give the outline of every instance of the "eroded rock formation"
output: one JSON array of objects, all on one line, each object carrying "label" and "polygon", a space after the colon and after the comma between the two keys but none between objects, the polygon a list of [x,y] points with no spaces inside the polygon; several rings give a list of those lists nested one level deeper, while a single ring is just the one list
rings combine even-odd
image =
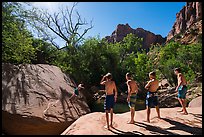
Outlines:
[{"label": "eroded rock formation", "polygon": [[4,133],[13,135],[26,134],[31,134],[35,135],[44,134],[59,134],[65,129],[72,123],[81,116],[90,112],[90,110],[86,102],[86,100],[82,91],[79,97],[68,100],[74,91],[73,84],[70,78],[66,75],[56,66],[39,64],[35,65],[25,64],[18,65],[4,64],[3,62],[2,67],[2,128]]},{"label": "eroded rock formation", "polygon": [[202,20],[202,2],[188,2],[187,1],[186,6],[184,6],[176,15],[176,20],[171,31],[169,33],[167,37],[167,42],[171,39],[176,35],[180,33],[183,33],[188,29],[195,23],[200,20]]},{"label": "eroded rock formation", "polygon": [[131,33],[136,35],[137,37],[142,38],[143,38],[142,48],[145,49],[147,49],[151,47],[151,44],[163,44],[165,42],[166,38],[164,38],[160,35],[156,35],[153,33],[149,31],[145,30],[142,28],[133,29],[128,25],[130,24],[118,24],[116,30],[110,35],[112,36],[106,36],[105,39],[109,42],[113,43],[122,41],[125,36],[126,38],[127,34],[130,34]]}]

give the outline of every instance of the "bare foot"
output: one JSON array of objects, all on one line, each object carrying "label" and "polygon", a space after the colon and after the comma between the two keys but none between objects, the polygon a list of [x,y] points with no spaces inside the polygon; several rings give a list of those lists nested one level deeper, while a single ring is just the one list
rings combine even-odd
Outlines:
[{"label": "bare foot", "polygon": [[150,120],[143,120],[143,122],[147,122],[150,123]]},{"label": "bare foot", "polygon": [[187,112],[184,112],[180,114],[187,115],[189,114]]},{"label": "bare foot", "polygon": [[105,125],[104,128],[110,130],[109,126]]},{"label": "bare foot", "polygon": [[183,109],[179,110],[176,112],[183,112]]},{"label": "bare foot", "polygon": [[134,121],[129,121],[128,124],[134,124],[136,122]]}]

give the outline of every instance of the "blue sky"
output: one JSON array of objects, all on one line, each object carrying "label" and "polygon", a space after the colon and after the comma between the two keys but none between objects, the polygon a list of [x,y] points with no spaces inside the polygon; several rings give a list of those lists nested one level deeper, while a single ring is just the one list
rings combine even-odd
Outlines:
[{"label": "blue sky", "polygon": [[[92,18],[94,27],[84,36],[89,38],[89,36],[93,37],[99,35],[101,39],[106,36],[111,34],[116,28],[117,24],[124,24],[128,23],[131,27],[135,29],[139,27],[152,32],[156,34],[159,34],[165,37],[171,29],[174,23],[176,18],[176,14],[182,9],[182,7],[186,5],[186,2],[79,2],[76,8],[83,18],[85,18],[89,22]],[[57,8],[61,6],[66,6],[66,5],[70,7],[73,3],[71,2],[51,2],[47,3],[41,2],[37,3],[35,2],[34,6],[46,8],[51,12],[57,11]]]}]

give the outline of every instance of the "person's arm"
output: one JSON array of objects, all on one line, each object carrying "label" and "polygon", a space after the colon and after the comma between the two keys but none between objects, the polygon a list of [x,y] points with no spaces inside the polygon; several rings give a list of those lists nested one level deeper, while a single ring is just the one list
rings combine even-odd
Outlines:
[{"label": "person's arm", "polygon": [[148,90],[150,87],[150,82],[151,84],[150,80],[145,86],[145,90],[146,88]]},{"label": "person's arm", "polygon": [[106,75],[104,76],[103,77],[100,82],[101,85],[105,85],[106,81],[105,82]]},{"label": "person's arm", "polygon": [[175,91],[178,91],[178,89],[180,86],[182,82],[182,75],[180,74],[178,74],[178,84]]},{"label": "person's arm", "polygon": [[131,101],[130,100],[131,90],[130,81],[127,81],[128,91],[127,102]]},{"label": "person's arm", "polygon": [[139,89],[136,81],[135,80],[136,84],[136,93],[138,93],[138,89]]},{"label": "person's arm", "polygon": [[116,103],[117,97],[117,88],[115,82],[114,83],[114,88],[115,96],[114,97]]}]

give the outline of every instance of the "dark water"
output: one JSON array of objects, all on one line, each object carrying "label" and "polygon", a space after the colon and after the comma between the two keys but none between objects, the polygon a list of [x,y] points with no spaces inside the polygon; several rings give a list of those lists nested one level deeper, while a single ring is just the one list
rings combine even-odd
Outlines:
[{"label": "dark water", "polygon": [[[128,103],[119,103],[115,102],[117,103],[115,104],[113,109],[114,113],[121,113],[128,112],[130,111],[128,105]],[[102,100],[98,100],[94,102],[90,108],[92,112],[104,112],[104,99],[100,99]],[[137,111],[140,110],[144,110],[146,108],[145,104],[145,100],[139,99],[137,99],[136,104],[135,110]]]}]

